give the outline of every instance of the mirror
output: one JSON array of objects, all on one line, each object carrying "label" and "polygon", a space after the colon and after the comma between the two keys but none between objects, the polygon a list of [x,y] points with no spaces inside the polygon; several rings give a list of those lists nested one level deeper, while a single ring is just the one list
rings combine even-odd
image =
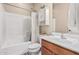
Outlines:
[{"label": "mirror", "polygon": [[55,32],[69,33],[79,33],[79,3],[54,3],[53,6],[53,18],[55,18]]},{"label": "mirror", "polygon": [[78,12],[79,12],[78,10],[79,4],[75,3],[72,3],[70,4],[69,5],[68,19],[68,31],[71,31],[73,33],[79,33],[79,16]]}]

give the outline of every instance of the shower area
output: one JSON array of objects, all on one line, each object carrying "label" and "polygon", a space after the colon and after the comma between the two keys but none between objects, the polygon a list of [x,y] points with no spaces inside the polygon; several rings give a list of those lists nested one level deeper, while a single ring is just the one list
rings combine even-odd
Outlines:
[{"label": "shower area", "polygon": [[[20,7],[25,7],[21,5],[23,4],[21,4],[18,8],[17,6],[17,4],[0,4],[1,9],[0,10],[1,11],[0,14],[0,55],[4,54],[2,55],[6,55],[10,54],[8,55],[13,54],[11,55],[15,54],[13,55],[17,54],[15,55],[19,54],[23,54],[28,51],[29,44],[32,42],[34,43],[35,42],[39,42],[39,37],[38,26],[37,28],[38,24],[39,23],[35,23],[39,21],[35,21],[37,20],[36,17],[37,16],[36,12],[31,11],[29,15],[29,13],[28,11],[25,15],[21,15],[24,13],[21,13],[23,10],[18,10],[20,8],[26,10],[26,9]],[[14,10],[17,10],[17,14],[16,12],[15,14],[13,10],[11,11],[12,10],[7,11],[9,10],[7,9],[12,9],[12,6]],[[29,5],[29,3],[27,7],[31,6]],[[18,14],[19,11],[20,13],[22,14]],[[17,8],[15,8],[16,6]],[[37,29],[37,33],[36,31]]]},{"label": "shower area", "polygon": [[1,15],[2,19],[2,23],[3,21],[2,25],[3,29],[2,27],[3,36],[2,40],[3,38],[3,43],[1,44],[8,45],[24,42],[28,41],[32,38],[30,38],[31,32],[31,27],[30,29],[31,25],[30,20],[31,22],[30,16],[24,16],[10,13],[4,12],[1,13],[2,17]]}]

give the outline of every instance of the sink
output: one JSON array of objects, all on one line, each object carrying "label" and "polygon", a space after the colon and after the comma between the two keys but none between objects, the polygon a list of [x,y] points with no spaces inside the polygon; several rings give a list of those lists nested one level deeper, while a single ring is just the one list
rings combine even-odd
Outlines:
[{"label": "sink", "polygon": [[53,36],[54,39],[60,42],[68,44],[79,44],[79,40],[75,38],[67,37],[64,36],[64,38],[61,38],[61,36]]},{"label": "sink", "polygon": [[78,44],[79,42],[79,40],[77,39],[68,37],[68,38],[65,39],[73,44]]}]

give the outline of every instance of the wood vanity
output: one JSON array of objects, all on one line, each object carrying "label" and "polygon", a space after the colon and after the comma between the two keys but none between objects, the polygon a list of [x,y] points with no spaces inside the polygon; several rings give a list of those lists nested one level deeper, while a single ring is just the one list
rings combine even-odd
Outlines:
[{"label": "wood vanity", "polygon": [[66,48],[60,46],[54,43],[52,43],[43,39],[42,40],[42,46],[41,51],[42,49],[42,55],[79,55],[79,53],[76,52]]}]

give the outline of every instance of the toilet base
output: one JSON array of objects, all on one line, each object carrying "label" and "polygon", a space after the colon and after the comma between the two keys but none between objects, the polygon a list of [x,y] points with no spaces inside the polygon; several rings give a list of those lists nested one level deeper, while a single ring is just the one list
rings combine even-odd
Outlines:
[{"label": "toilet base", "polygon": [[29,52],[29,55],[39,55],[40,51],[40,50],[36,52]]}]

